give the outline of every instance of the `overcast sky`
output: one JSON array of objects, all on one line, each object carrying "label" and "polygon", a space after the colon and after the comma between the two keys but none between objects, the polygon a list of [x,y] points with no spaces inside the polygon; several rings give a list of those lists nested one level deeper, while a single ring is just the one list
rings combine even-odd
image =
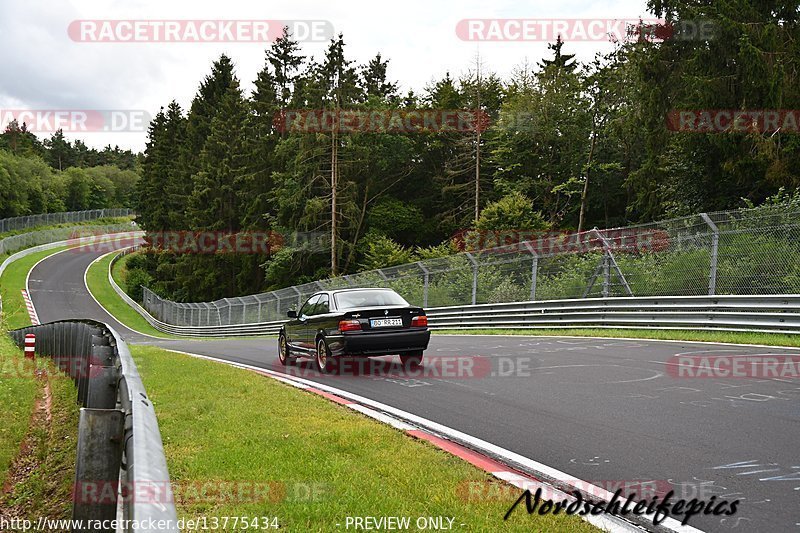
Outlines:
[{"label": "overcast sky", "polygon": [[[362,64],[379,52],[389,60],[389,78],[400,81],[402,92],[412,89],[418,92],[448,70],[455,76],[468,70],[478,51],[486,69],[505,77],[526,58],[532,65],[548,54],[545,42],[468,42],[456,36],[456,24],[462,19],[487,18],[566,19],[606,19],[648,17],[644,0],[547,1],[501,0],[405,0],[401,2],[382,2],[365,0],[325,1],[297,0],[1,0],[0,11],[0,110],[145,110],[151,115],[173,98],[186,108],[214,59],[226,52],[236,63],[238,76],[247,92],[264,61],[264,43],[161,43],[77,42],[69,37],[68,28],[73,21],[91,19],[207,20],[224,19],[257,20],[326,20],[345,37],[347,56]],[[79,135],[88,145],[100,148],[108,143],[138,151],[144,149],[146,134],[92,132]],[[608,42],[585,41],[568,43],[565,50],[585,60],[612,47]],[[323,43],[303,43],[303,53],[320,57],[327,45]]]}]

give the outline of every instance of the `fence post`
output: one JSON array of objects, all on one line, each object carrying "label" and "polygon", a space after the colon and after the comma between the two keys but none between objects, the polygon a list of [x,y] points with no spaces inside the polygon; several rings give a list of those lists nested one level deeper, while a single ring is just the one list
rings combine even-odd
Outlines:
[{"label": "fence post", "polygon": [[478,264],[470,252],[465,252],[466,257],[469,259],[472,264],[473,276],[472,285],[471,304],[476,306],[477,296],[478,272]]},{"label": "fence post", "polygon": [[716,291],[716,285],[718,261],[719,230],[717,226],[706,213],[700,213],[700,215],[704,221],[710,228],[712,232],[711,259],[708,286],[708,295],[715,295]]},{"label": "fence post", "polygon": [[299,311],[302,306],[302,293],[298,290],[296,286],[294,286],[290,287],[294,290],[297,295],[297,310],[299,313]]},{"label": "fence post", "polygon": [[604,254],[603,261],[603,275],[602,298],[608,298],[610,291],[610,251],[606,250]]},{"label": "fence post", "polygon": [[416,263],[423,272],[424,281],[423,290],[423,302],[422,306],[427,308],[428,304],[429,278],[429,271],[420,260]]},{"label": "fence post", "polygon": [[530,301],[534,301],[536,297],[536,292],[538,272],[538,263],[539,255],[533,248],[530,241],[524,241],[524,244],[532,256],[531,278],[530,297]]}]

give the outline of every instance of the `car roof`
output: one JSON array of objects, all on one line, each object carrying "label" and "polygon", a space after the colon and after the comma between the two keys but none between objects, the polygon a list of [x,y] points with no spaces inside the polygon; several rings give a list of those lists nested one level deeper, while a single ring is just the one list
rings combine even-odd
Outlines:
[{"label": "car roof", "polygon": [[313,293],[309,298],[323,294],[333,295],[333,294],[345,292],[365,291],[376,290],[391,291],[396,293],[393,288],[385,287],[363,287],[359,288],[348,288],[338,289],[324,290]]},{"label": "car roof", "polygon": [[358,291],[381,290],[388,290],[394,292],[394,289],[387,287],[371,287],[367,288],[351,288],[339,289],[328,291],[334,293],[345,292]]}]

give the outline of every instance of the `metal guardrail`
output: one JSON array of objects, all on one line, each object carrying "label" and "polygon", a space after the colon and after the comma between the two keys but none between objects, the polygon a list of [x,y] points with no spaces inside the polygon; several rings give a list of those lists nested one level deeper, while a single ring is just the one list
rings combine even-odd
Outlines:
[{"label": "metal guardrail", "polygon": [[[80,411],[73,510],[73,519],[86,521],[107,520],[111,525],[121,511],[130,532],[137,533],[146,529],[131,529],[136,524],[158,523],[168,526],[158,531],[179,531],[162,441],[155,414],[127,345],[113,328],[104,323],[90,320],[59,321],[8,332],[18,345],[23,346],[26,334],[36,334],[36,355],[51,357],[56,365],[76,382]],[[116,498],[123,488],[130,494],[140,494],[142,490],[159,491],[154,498]]]},{"label": "metal guardrail", "polygon": [[629,297],[594,299],[578,299],[444,307],[427,310],[430,328],[439,329],[544,329],[589,328],[666,329],[772,332],[800,334],[800,295],[756,295],[752,296],[683,296],[661,297]]}]

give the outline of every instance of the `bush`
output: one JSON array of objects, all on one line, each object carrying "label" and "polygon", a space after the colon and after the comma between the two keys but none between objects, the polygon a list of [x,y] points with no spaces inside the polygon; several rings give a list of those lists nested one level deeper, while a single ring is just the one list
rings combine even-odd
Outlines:
[{"label": "bush", "polygon": [[135,268],[131,269],[129,264],[129,268],[127,274],[125,282],[125,292],[136,301],[141,303],[143,299],[142,286],[150,287],[153,280],[152,276],[144,270],[140,268]]}]

